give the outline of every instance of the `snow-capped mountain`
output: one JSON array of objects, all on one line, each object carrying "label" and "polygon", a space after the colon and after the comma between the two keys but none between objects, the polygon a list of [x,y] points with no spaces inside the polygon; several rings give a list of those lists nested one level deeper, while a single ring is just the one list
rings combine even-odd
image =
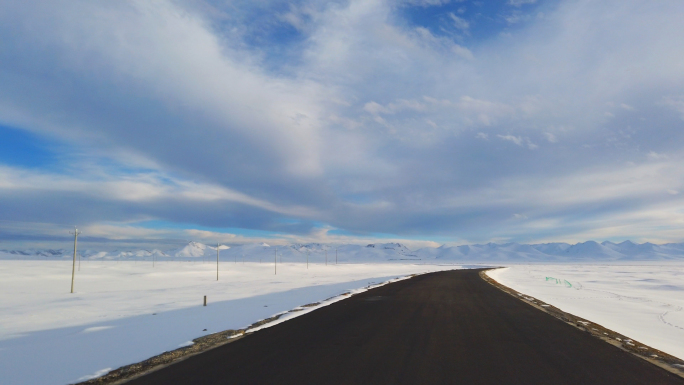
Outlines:
[{"label": "snow-capped mountain", "polygon": [[[492,263],[515,262],[594,262],[668,260],[684,260],[684,243],[657,245],[651,243],[637,244],[630,241],[625,241],[620,243],[588,241],[572,245],[565,243],[529,244],[508,243],[499,245],[495,243],[427,248],[412,250],[400,243],[377,243],[364,245],[346,244],[337,245],[316,243],[283,245],[277,246],[264,243],[245,244],[230,247],[221,245],[219,249],[219,260],[236,263],[243,262],[270,262],[277,258],[278,262],[335,263],[366,263],[400,261],[443,262],[471,262]],[[217,255],[216,247],[193,241],[179,248],[163,251],[157,249],[149,250],[125,250],[103,251],[84,248],[78,251],[80,258],[91,260],[143,260],[174,261],[206,261],[215,260]],[[50,260],[69,259],[73,257],[73,249],[46,249],[0,250],[0,259],[19,259]]]}]

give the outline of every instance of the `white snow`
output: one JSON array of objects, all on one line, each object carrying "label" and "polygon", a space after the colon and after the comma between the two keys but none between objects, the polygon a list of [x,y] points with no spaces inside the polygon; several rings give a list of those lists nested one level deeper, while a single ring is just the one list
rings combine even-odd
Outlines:
[{"label": "white snow", "polygon": [[[166,351],[190,344],[192,339],[222,330],[243,328],[259,320],[311,303],[410,274],[458,268],[454,265],[421,265],[402,262],[367,264],[326,264],[318,258],[307,268],[305,263],[280,263],[275,276],[272,256],[268,263],[221,261],[219,281],[216,281],[216,264],[194,257],[194,262],[156,261],[153,268],[151,260],[125,261],[84,259],[76,276],[74,294],[70,294],[71,261],[19,260],[0,260],[0,384],[61,384],[77,382],[103,375],[114,368],[143,360]],[[300,315],[312,310],[307,307],[304,311],[288,314],[284,319]],[[205,294],[208,298],[208,307],[201,306]]]},{"label": "white snow", "polygon": [[99,370],[93,374],[89,375],[86,375],[79,378],[78,381],[85,381],[102,376],[106,374],[112,370],[112,368],[107,368]]},{"label": "white snow", "polygon": [[[69,294],[72,248],[51,249],[0,250],[0,371],[2,384],[62,384],[101,375],[107,371],[187,344],[197,337],[222,330],[243,328],[261,319],[366,286],[414,273],[456,268],[468,264],[508,265],[513,267],[491,273],[506,285],[684,359],[684,289],[681,282],[684,263],[684,244],[662,245],[587,241],[573,245],[562,243],[528,245],[514,243],[425,248],[414,251],[399,243],[379,243],[364,245],[297,244],[278,246],[261,243],[219,248],[220,280],[216,282],[216,247],[195,242],[170,250],[90,250],[84,242],[78,252],[81,268],[76,274],[75,293]],[[284,316],[283,320],[313,310],[306,309]],[[273,275],[273,260],[278,260],[278,275]],[[515,266],[516,263],[541,263],[548,265]],[[208,307],[202,307],[203,295],[208,296]],[[644,260],[652,261],[650,265],[635,265]],[[609,262],[613,265],[588,265]]]},{"label": "white snow", "polygon": [[555,306],[565,311],[598,324],[677,357],[684,359],[684,263],[644,263],[627,265],[594,265],[590,264],[574,265],[517,265],[487,272],[491,277],[502,284]]},{"label": "white snow", "polygon": [[[670,261],[684,261],[684,243],[659,245],[649,243],[637,244],[627,241],[620,243],[589,241],[572,245],[564,243],[535,244],[531,245],[515,243],[453,246],[442,246],[438,248],[424,248],[413,251],[398,243],[377,243],[364,246],[356,245],[293,244],[282,246],[270,246],[265,243],[240,245],[232,247],[220,246],[220,260],[260,262],[273,259],[277,250],[279,261],[288,262],[304,262],[308,254],[311,261],[324,262],[326,253],[329,261],[333,261],[337,253],[338,262],[381,262],[402,260],[407,261],[450,261],[462,263],[472,263],[521,262],[525,263],[574,262],[597,262]],[[79,254],[83,259],[96,260],[155,260],[159,261],[172,260],[201,260],[205,261],[216,258],[216,247],[196,242],[190,242],[184,247],[163,251],[157,249],[149,250],[115,250],[105,251],[79,248]],[[72,248],[44,250],[33,249],[17,250],[0,250],[0,259],[42,260],[72,259]]]}]

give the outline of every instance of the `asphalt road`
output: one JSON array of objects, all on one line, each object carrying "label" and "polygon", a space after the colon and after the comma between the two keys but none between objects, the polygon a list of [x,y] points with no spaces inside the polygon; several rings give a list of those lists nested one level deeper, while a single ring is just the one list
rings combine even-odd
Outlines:
[{"label": "asphalt road", "polygon": [[511,297],[485,282],[478,275],[478,269],[427,274],[377,288],[253,334],[234,342],[190,358],[132,381],[128,384],[439,384],[684,384],[684,380],[587,334]]}]

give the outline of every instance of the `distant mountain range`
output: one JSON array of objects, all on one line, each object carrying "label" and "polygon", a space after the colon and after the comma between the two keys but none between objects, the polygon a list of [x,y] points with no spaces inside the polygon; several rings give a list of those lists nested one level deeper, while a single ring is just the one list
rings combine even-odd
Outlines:
[{"label": "distant mountain range", "polygon": [[[337,261],[342,263],[357,262],[388,262],[392,261],[455,262],[590,262],[667,260],[684,261],[684,243],[677,243],[658,245],[650,243],[636,244],[630,241],[619,243],[590,241],[572,245],[567,243],[527,244],[516,243],[452,246],[443,246],[436,248],[424,248],[413,251],[399,243],[377,243],[364,246],[351,244],[333,245],[315,243],[278,246],[271,246],[265,243],[240,245],[231,247],[221,246],[218,257],[223,261],[271,262],[277,256],[279,262],[306,262],[307,255],[311,263],[324,263],[326,256],[329,263]],[[101,251],[84,249],[78,253],[83,258],[90,260],[143,260],[176,261],[216,261],[216,247],[196,242],[191,242],[180,248],[164,251],[156,250],[127,250]],[[72,258],[73,251],[66,249],[25,249],[23,250],[0,250],[0,259],[60,260]]]}]

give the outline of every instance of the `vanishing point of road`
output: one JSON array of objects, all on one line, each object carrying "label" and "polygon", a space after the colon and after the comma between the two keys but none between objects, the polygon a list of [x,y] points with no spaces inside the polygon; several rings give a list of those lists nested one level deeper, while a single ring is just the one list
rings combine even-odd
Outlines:
[{"label": "vanishing point of road", "polygon": [[199,384],[525,384],[650,384],[684,384],[681,378],[602,341],[520,301],[492,286],[479,277],[479,270],[458,270],[427,274],[376,288],[258,332],[241,339],[179,362],[129,382],[136,385]]}]

